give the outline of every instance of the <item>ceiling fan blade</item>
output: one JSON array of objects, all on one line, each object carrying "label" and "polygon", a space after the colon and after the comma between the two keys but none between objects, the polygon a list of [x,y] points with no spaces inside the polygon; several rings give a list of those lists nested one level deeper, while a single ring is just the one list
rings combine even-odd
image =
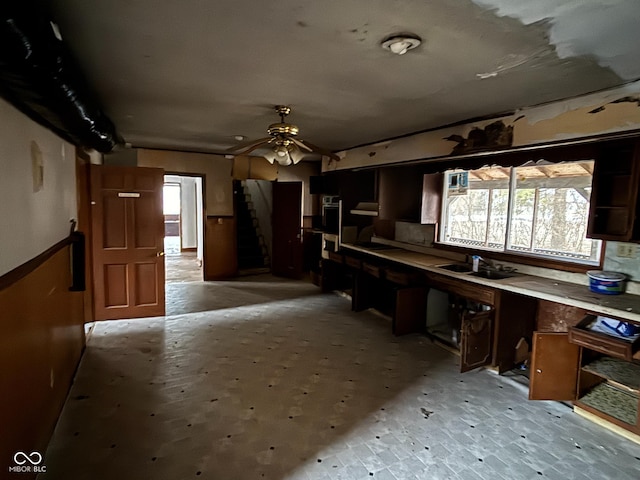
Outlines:
[{"label": "ceiling fan blade", "polygon": [[296,140],[304,144],[306,148],[313,152],[318,153],[322,155],[327,156],[334,160],[339,161],[340,157],[334,153],[324,148],[315,145],[305,140]]},{"label": "ceiling fan blade", "polygon": [[310,152],[314,151],[312,150],[314,149],[308,146],[300,140],[290,137],[289,140],[291,140],[295,145],[308,151]]},{"label": "ceiling fan blade", "polygon": [[238,154],[245,154],[256,149],[257,148],[262,145],[268,143],[272,140],[272,137],[267,137],[255,140],[243,142],[227,149],[228,152]]}]

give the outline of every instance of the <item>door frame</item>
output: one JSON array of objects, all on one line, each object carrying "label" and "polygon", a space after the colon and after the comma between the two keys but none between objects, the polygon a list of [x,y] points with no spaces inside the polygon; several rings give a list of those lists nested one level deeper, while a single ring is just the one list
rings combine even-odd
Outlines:
[{"label": "door frame", "polygon": [[184,172],[165,170],[164,176],[173,176],[197,178],[201,178],[202,190],[202,216],[200,224],[202,231],[202,268],[203,280],[205,280],[205,274],[208,260],[207,256],[208,248],[207,250],[206,223],[207,218],[206,205],[206,175],[200,173]]}]

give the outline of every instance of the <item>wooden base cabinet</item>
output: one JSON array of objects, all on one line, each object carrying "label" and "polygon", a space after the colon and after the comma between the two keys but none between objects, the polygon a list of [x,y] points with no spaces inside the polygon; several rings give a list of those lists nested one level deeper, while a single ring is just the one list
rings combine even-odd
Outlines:
[{"label": "wooden base cabinet", "polygon": [[392,331],[394,335],[403,335],[411,333],[423,333],[425,326],[425,319],[427,292],[426,288],[422,287],[398,287],[394,289],[394,300],[392,320]]},{"label": "wooden base cabinet", "polygon": [[[460,348],[461,358],[461,373],[483,366],[495,366],[501,374],[515,367],[516,347],[521,338],[530,339],[534,327],[537,301],[532,298],[436,274],[429,274],[429,286],[439,291],[448,293],[452,320],[447,321],[447,328],[454,329],[458,332],[455,342],[449,341],[452,346]],[[438,338],[443,339],[438,333],[440,322],[428,321],[426,325],[433,324],[431,331],[427,327],[427,332]]]},{"label": "wooden base cabinet", "polygon": [[494,339],[495,309],[493,305],[494,292],[492,290],[476,291],[464,288],[465,284],[456,282],[448,279],[436,284],[428,294],[427,306],[426,333],[435,340],[443,343],[454,349],[458,349],[460,353],[460,372],[466,372],[484,366],[492,364]]},{"label": "wooden base cabinet", "polygon": [[566,400],[573,401],[574,405],[589,413],[636,435],[640,435],[640,360],[638,352],[640,341],[631,342],[602,333],[592,331],[588,328],[597,317],[593,315],[587,315],[584,320],[577,325],[570,327],[568,333],[557,333],[535,332],[534,337],[529,398],[533,400]]},{"label": "wooden base cabinet", "polygon": [[606,356],[592,356],[589,351],[583,350],[583,357],[579,377],[579,386],[582,394],[574,403],[579,407],[616,425],[635,434],[640,436],[640,424],[638,414],[640,406],[640,363],[629,362]]},{"label": "wooden base cabinet", "polygon": [[533,332],[533,346],[531,359],[529,400],[547,400],[572,401],[577,398],[578,373],[580,358],[580,348],[568,341],[568,333],[550,332]]},{"label": "wooden base cabinet", "polygon": [[425,326],[425,320],[427,289],[421,285],[419,276],[409,272],[403,272],[383,267],[366,261],[361,261],[361,269],[355,272],[352,302],[352,310],[357,311],[374,308],[392,317],[392,334],[397,335],[403,335],[411,333],[423,333]]},{"label": "wooden base cabinet", "polygon": [[461,313],[460,348],[461,359],[460,362],[460,371],[463,373],[491,363],[492,359],[493,333],[495,309],[490,306],[488,310],[474,311],[467,310]]}]

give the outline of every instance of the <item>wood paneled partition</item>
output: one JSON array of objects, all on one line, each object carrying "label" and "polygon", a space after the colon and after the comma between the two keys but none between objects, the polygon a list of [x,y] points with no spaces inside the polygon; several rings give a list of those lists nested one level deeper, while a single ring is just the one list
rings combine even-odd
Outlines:
[{"label": "wood paneled partition", "polygon": [[[29,272],[18,268],[20,275],[10,272],[2,277],[0,297],[0,423],[2,430],[0,437],[0,467],[6,476],[8,467],[13,465],[13,455],[18,451],[30,452],[37,451],[43,455],[65,400],[84,347],[83,302],[83,293],[69,291],[72,281],[70,269],[70,244],[64,240],[37,259],[39,265]],[[22,479],[34,478],[27,474],[21,474]]]},{"label": "wood paneled partition", "polygon": [[214,280],[234,277],[237,273],[238,268],[236,236],[236,221],[235,217],[221,217],[207,216],[205,230],[205,252],[204,275],[204,280]]}]

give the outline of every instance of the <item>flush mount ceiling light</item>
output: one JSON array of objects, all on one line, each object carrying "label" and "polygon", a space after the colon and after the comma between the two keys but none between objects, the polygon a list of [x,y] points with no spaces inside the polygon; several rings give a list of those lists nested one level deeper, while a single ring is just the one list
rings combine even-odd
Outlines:
[{"label": "flush mount ceiling light", "polygon": [[421,39],[417,35],[411,34],[395,34],[382,41],[381,45],[383,48],[389,50],[393,53],[400,55],[404,54],[408,51],[415,48],[421,44]]}]

